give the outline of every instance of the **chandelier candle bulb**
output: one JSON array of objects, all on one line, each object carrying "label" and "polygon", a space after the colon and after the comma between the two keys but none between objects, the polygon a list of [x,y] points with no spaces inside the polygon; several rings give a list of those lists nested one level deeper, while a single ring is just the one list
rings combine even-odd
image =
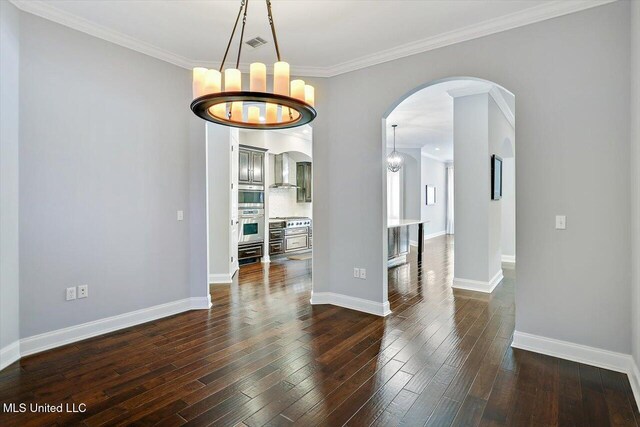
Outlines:
[{"label": "chandelier candle bulb", "polygon": [[272,103],[266,103],[266,123],[277,123],[277,105]]},{"label": "chandelier candle bulb", "polygon": [[241,91],[241,71],[237,69],[227,69],[224,71],[225,77],[225,91],[228,92],[237,91]]},{"label": "chandelier candle bulb", "polygon": [[203,67],[194,67],[193,70],[193,98],[197,98],[204,95],[205,78],[207,71],[207,69]]},{"label": "chandelier candle bulb", "polygon": [[260,113],[260,108],[256,106],[252,106],[248,107],[248,122],[251,123],[259,123]]},{"label": "chandelier candle bulb", "polygon": [[231,120],[238,122],[242,122],[243,120],[243,102],[241,101],[236,101],[231,103]]},{"label": "chandelier candle bulb", "polygon": [[281,61],[274,64],[274,93],[280,95],[289,96],[290,65],[286,62]]},{"label": "chandelier candle bulb", "polygon": [[252,63],[250,66],[250,91],[255,92],[266,92],[266,68],[265,64],[261,63]]},{"label": "chandelier candle bulb", "polygon": [[314,87],[310,85],[305,85],[304,88],[304,93],[305,95],[304,100],[305,102],[313,107],[315,106],[314,104],[315,96],[314,91]]},{"label": "chandelier candle bulb", "polygon": [[291,97],[292,97],[301,101],[305,101],[305,82],[302,80],[295,80],[291,81]]},{"label": "chandelier candle bulb", "polygon": [[210,69],[206,71],[204,85],[204,94],[210,94],[219,93],[221,90],[221,74],[218,70]]}]

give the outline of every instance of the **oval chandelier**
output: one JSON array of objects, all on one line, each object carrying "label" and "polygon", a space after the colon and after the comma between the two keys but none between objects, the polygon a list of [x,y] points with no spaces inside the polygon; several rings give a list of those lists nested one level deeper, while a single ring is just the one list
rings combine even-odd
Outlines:
[{"label": "oval chandelier", "polygon": [[395,124],[392,125],[393,131],[393,150],[387,157],[387,167],[389,171],[394,172],[398,172],[402,168],[403,164],[403,158],[401,154],[396,151],[396,127],[399,125]]},{"label": "oval chandelier", "polygon": [[[297,127],[311,122],[317,115],[314,105],[314,87],[306,84],[303,80],[290,80],[290,67],[288,63],[281,60],[280,52],[271,10],[271,0],[266,0],[268,19],[271,29],[277,57],[273,70],[273,91],[268,93],[266,66],[262,63],[254,63],[250,64],[249,91],[242,89],[242,74],[239,67],[249,0],[242,0],[238,14],[219,70],[197,67],[193,69],[193,99],[190,110],[203,119],[215,123],[233,127],[253,129],[281,129]],[[223,69],[241,14],[243,17],[237,58],[235,68]]]}]

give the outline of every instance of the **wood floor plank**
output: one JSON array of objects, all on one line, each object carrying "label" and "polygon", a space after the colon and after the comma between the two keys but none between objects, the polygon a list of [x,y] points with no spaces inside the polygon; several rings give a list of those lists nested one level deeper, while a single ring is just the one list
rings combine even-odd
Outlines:
[{"label": "wood floor plank", "polygon": [[388,270],[389,300],[393,313],[383,318],[330,305],[310,306],[311,261],[273,260],[268,264],[244,265],[229,286],[211,286],[212,309],[186,312],[89,339],[24,358],[0,372],[0,403],[87,404],[87,412],[39,413],[0,412],[0,426],[209,425],[249,427],[306,425],[395,426],[507,426],[520,425],[601,426],[612,425],[637,426],[640,417],[628,378],[622,374],[511,348],[515,319],[515,270],[504,269],[505,278],[491,295],[451,289],[454,241],[449,235],[425,240],[425,252],[419,261],[415,250],[408,255],[408,263]]}]

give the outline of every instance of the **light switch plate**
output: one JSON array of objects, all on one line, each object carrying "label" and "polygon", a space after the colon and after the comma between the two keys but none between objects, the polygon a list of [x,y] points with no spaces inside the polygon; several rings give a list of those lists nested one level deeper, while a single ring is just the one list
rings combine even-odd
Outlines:
[{"label": "light switch plate", "polygon": [[66,288],[66,300],[68,301],[77,299],[76,298],[76,288],[74,287],[68,287],[70,288]]},{"label": "light switch plate", "polygon": [[358,268],[354,268],[353,271],[353,277],[355,278],[359,278],[360,276],[360,269]]},{"label": "light switch plate", "polygon": [[564,215],[557,215],[556,218],[556,229],[561,230],[567,229],[566,228],[566,216]]},{"label": "light switch plate", "polygon": [[184,217],[184,212],[182,210],[178,210],[177,213],[177,220],[179,221],[183,221]]}]

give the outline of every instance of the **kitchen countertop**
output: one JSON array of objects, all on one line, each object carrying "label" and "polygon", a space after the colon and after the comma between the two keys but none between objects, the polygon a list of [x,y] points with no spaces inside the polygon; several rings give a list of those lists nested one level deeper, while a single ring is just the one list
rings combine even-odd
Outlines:
[{"label": "kitchen countertop", "polygon": [[398,227],[418,224],[423,223],[427,223],[431,222],[427,220],[413,219],[388,219],[387,229],[388,228],[393,228]]}]

